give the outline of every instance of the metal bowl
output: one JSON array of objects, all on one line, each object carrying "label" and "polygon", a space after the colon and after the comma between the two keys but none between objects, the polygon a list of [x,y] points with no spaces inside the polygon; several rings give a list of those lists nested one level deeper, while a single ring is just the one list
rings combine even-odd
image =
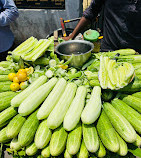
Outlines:
[{"label": "metal bowl", "polygon": [[91,51],[94,49],[94,45],[91,42],[82,40],[72,40],[70,41],[66,41],[62,43],[61,43],[55,47],[55,52],[60,55],[61,58],[67,60],[71,57],[72,54],[74,54],[74,56],[72,60],[71,61],[70,65],[76,67],[80,67],[88,60],[91,55]]}]

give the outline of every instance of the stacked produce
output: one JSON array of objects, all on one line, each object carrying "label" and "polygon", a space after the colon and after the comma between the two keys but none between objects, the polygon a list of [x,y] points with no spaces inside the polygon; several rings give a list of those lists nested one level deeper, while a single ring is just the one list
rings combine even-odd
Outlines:
[{"label": "stacked produce", "polygon": [[11,52],[8,53],[12,54],[13,59],[16,61],[18,61],[20,58],[21,57],[25,60],[29,61],[33,61],[34,62],[36,60],[46,52],[54,41],[53,38],[54,37],[52,37],[48,39],[40,39],[39,41],[35,38],[33,37],[31,37],[24,42]]},{"label": "stacked produce", "polygon": [[[139,92],[132,95],[128,95],[129,99],[121,95],[122,100],[117,98],[112,100],[111,104],[107,102],[104,103],[102,112],[100,115],[101,107],[101,89],[99,86],[95,86],[92,91],[91,96],[85,107],[84,106],[87,92],[85,86],[79,86],[77,87],[75,83],[67,83],[65,79],[62,78],[58,79],[54,77],[47,81],[47,77],[43,75],[35,81],[27,88],[12,99],[11,106],[0,113],[0,126],[2,129],[0,132],[0,142],[5,143],[11,141],[10,145],[11,151],[17,151],[22,150],[25,146],[25,152],[29,157],[40,151],[43,157],[58,156],[66,149],[64,155],[76,155],[81,158],[83,154],[87,157],[92,154],[102,157],[106,154],[106,147],[110,152],[115,152],[122,156],[126,155],[128,151],[128,147],[127,143],[133,143],[137,145],[141,145],[141,139],[139,135],[141,132],[141,118],[140,111],[141,107],[134,100],[134,106],[131,102],[130,97],[134,97],[137,100],[141,100],[141,93]],[[18,110],[13,108],[18,106]],[[131,104],[126,104],[127,101]]]},{"label": "stacked produce", "polygon": [[12,91],[18,91],[19,89],[23,90],[28,87],[28,82],[27,82],[29,79],[29,75],[33,73],[33,71],[34,71],[32,67],[28,68],[22,69],[19,69],[17,73],[9,73],[8,76],[9,80],[13,81],[13,83],[11,83],[10,88]]},{"label": "stacked produce", "polygon": [[118,89],[122,88],[128,84],[131,80],[133,78],[134,72],[134,66],[133,68],[132,64],[126,62],[120,63],[116,63],[116,61],[115,60],[111,60],[107,57],[103,57],[101,54],[100,59],[100,67],[99,76],[100,84],[103,89],[107,89],[108,88],[113,90],[114,89]]},{"label": "stacked produce", "polygon": [[0,111],[2,111],[11,106],[11,100],[19,93],[16,92],[8,91],[6,92],[1,92],[0,95]]},{"label": "stacked produce", "polygon": [[[24,62],[25,65],[34,66],[34,71],[31,75],[30,73],[29,86],[20,92],[12,92],[12,91],[0,93],[1,100],[0,109],[0,143],[5,144],[10,143],[9,147],[7,151],[15,155],[26,156],[24,155],[39,157],[67,157],[65,158],[74,157],[82,158],[93,157],[103,157],[107,155],[110,157],[116,157],[116,154],[123,156],[127,155],[129,150],[135,155],[140,157],[140,149],[137,147],[141,146],[141,91],[140,93],[141,85],[140,80],[136,74],[136,70],[140,68],[139,64],[133,63],[134,69],[131,64],[126,61],[126,63],[116,61],[117,56],[114,56],[119,52],[121,58],[135,53],[135,51],[131,49],[127,49],[113,52],[108,52],[103,54],[102,58],[100,53],[96,54],[97,57],[93,56],[82,68],[81,70],[68,66],[70,61],[65,62],[61,60],[51,51],[48,57],[46,54],[38,59],[34,62]],[[118,65],[116,69],[124,66],[125,71],[121,76],[127,77],[126,80],[122,80],[121,84],[126,81],[125,87],[121,86],[114,88],[114,91],[109,89],[104,89],[101,85],[101,77],[97,76],[104,73],[101,72],[101,57],[104,62],[108,61],[109,64],[113,62]],[[135,77],[129,85],[128,83],[134,73],[135,68]],[[37,42],[36,40],[31,38],[32,44]],[[106,69],[108,75],[111,69]],[[13,67],[17,66],[16,62]],[[134,146],[135,150],[130,147]],[[12,69],[7,69],[11,72]],[[4,102],[4,97],[7,103]],[[115,60],[110,60],[114,58]]]}]

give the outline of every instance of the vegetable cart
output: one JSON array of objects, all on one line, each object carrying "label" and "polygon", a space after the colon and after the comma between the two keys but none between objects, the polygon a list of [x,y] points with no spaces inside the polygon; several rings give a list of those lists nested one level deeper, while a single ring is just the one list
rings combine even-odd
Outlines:
[{"label": "vegetable cart", "polygon": [[[56,157],[62,157],[69,158],[73,157],[84,158],[92,157],[90,158],[103,157],[107,158],[126,157],[141,157],[141,73],[141,55],[137,54],[133,49],[125,49],[108,52],[91,53],[87,61],[80,67],[71,66],[76,54],[70,55],[67,61],[54,53],[54,41],[53,37],[38,40],[34,37],[30,37],[8,55],[6,61],[0,62],[0,136],[1,150],[0,155],[5,150],[14,157],[33,157],[37,158]],[[80,51],[76,56],[82,55]],[[60,38],[59,43],[64,42]]]}]

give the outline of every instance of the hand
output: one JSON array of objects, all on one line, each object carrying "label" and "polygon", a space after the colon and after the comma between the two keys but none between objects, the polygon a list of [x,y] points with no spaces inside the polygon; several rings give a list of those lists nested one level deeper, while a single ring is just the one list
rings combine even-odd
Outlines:
[{"label": "hand", "polygon": [[67,41],[71,39],[71,37],[69,36],[65,37],[62,37],[63,40]]}]

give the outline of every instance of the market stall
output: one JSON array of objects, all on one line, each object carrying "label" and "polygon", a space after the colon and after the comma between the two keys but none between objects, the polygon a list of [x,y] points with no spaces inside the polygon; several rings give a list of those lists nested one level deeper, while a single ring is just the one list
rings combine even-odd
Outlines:
[{"label": "market stall", "polygon": [[[16,157],[20,156],[41,158],[48,157],[63,157],[67,158],[76,157],[80,158],[97,157],[132,157],[136,156],[141,157],[141,152],[140,148],[141,144],[141,91],[141,56],[132,49],[123,49],[110,52],[96,53],[92,52],[93,48],[92,43],[88,42],[77,41],[77,45],[81,43],[89,45],[88,51],[82,47],[77,47],[85,52],[78,51],[67,54],[67,61],[63,58],[54,52],[54,38],[42,39],[38,40],[34,37],[30,37],[11,52],[10,51],[6,61],[0,62],[0,137],[1,149],[6,149],[6,151]],[[66,44],[72,45],[71,41],[62,43],[62,39],[59,39],[60,44],[56,47],[62,56],[64,56],[61,47],[66,48],[66,53],[68,47]],[[82,65],[82,59],[84,59],[84,54],[86,59]],[[85,55],[88,55],[87,60]]]}]

